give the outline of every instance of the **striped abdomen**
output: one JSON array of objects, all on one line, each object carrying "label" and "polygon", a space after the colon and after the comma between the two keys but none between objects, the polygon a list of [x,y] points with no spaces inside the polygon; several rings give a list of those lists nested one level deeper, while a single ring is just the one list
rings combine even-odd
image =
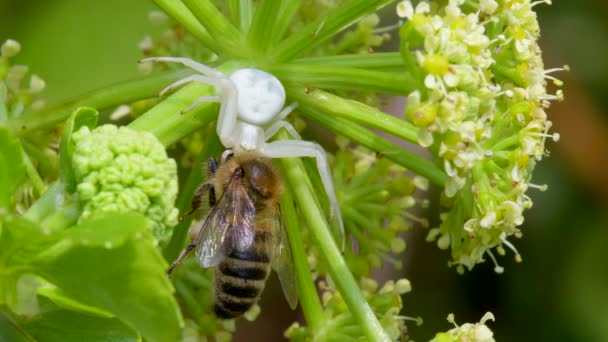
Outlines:
[{"label": "striped abdomen", "polygon": [[234,251],[225,258],[217,267],[215,273],[215,305],[214,309],[217,317],[226,319],[240,316],[252,307],[258,301],[270,272],[270,259],[266,245],[266,240],[273,238],[269,232],[261,231],[257,231],[254,244],[248,249],[244,251]]}]

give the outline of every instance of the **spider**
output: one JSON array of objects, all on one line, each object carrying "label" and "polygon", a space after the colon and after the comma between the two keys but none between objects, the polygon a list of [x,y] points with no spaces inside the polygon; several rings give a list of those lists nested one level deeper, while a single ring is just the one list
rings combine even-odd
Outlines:
[{"label": "spider", "polygon": [[[330,211],[337,221],[340,231],[344,237],[343,223],[325,150],[317,143],[303,140],[294,127],[284,119],[297,107],[297,102],[285,107],[286,93],[284,87],[276,77],[262,70],[251,68],[237,69],[229,76],[218,70],[187,58],[171,57],[153,57],[143,59],[139,62],[165,62],[180,63],[200,73],[186,77],[171,84],[160,92],[160,96],[173,89],[194,81],[214,86],[216,95],[202,96],[181,112],[186,112],[204,102],[218,102],[220,107],[216,131],[223,146],[227,149],[222,155],[222,159],[234,151],[255,151],[268,158],[314,157],[316,161],[318,171],[330,203]],[[294,140],[269,141],[283,127]]]}]

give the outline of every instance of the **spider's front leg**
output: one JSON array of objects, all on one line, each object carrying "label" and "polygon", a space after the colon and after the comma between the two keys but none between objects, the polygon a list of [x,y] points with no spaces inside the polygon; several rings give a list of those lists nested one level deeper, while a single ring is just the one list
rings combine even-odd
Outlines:
[{"label": "spider's front leg", "polygon": [[217,125],[217,133],[224,147],[234,147],[233,134],[237,121],[237,89],[233,81],[227,75],[220,71],[187,58],[173,57],[153,57],[143,59],[139,63],[150,62],[161,62],[180,63],[202,74],[200,75],[193,75],[177,81],[162,90],[161,95],[170,90],[190,82],[195,81],[213,86],[216,92],[215,96],[204,95],[198,98],[190,105],[181,112],[185,112],[204,102],[220,102],[220,107]]},{"label": "spider's front leg", "polygon": [[[329,200],[331,213],[337,219],[342,239],[344,236],[344,229],[343,222],[334,187],[332,176],[327,159],[325,150],[318,144],[313,142],[300,140],[282,140],[266,143],[261,151],[263,155],[271,158],[312,157],[316,159],[318,171]],[[285,122],[283,126],[287,125],[292,126]]]}]

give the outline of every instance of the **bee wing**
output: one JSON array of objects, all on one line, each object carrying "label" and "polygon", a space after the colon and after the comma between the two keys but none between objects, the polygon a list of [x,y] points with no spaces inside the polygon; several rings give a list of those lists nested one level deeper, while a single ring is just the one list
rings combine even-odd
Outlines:
[{"label": "bee wing", "polygon": [[232,176],[225,190],[217,203],[202,222],[202,226],[196,239],[196,255],[201,266],[206,268],[216,266],[225,256],[230,254],[235,248],[239,251],[245,251],[253,244],[255,236],[254,223],[255,225],[255,207],[245,188],[240,183],[237,177]]},{"label": "bee wing", "polygon": [[285,297],[289,305],[293,309],[295,309],[298,303],[298,292],[297,288],[296,275],[293,262],[293,257],[289,240],[284,227],[280,212],[280,208],[278,205],[274,214],[275,230],[274,228],[275,235],[272,253],[272,267],[278,275],[283,291]]}]

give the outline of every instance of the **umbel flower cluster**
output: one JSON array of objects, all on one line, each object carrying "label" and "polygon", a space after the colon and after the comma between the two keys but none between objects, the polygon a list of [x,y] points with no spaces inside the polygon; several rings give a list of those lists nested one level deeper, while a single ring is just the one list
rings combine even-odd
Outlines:
[{"label": "umbel flower cluster", "polygon": [[438,333],[431,342],[495,342],[492,331],[487,327],[486,322],[490,320],[494,321],[493,313],[487,312],[481,319],[479,323],[471,324],[473,323],[466,323],[460,326],[457,325],[453,314],[448,315],[447,321],[456,327],[446,332]]},{"label": "umbel flower cluster", "polygon": [[[444,7],[432,2],[422,1],[415,6],[407,0],[398,4],[397,13],[408,20],[401,30],[402,50],[406,64],[421,84],[420,88],[409,95],[406,118],[419,128],[419,143],[429,149],[448,175],[442,202],[450,210],[442,214],[441,226],[429,232],[429,240],[437,240],[439,247],[445,249],[451,247],[453,263],[471,268],[482,260],[486,253],[495,261],[490,249],[497,246],[500,254],[504,253],[503,244],[516,252],[516,261],[521,259],[507,239],[510,235],[521,236],[518,227],[524,222],[522,212],[532,206],[532,201],[526,193],[529,188],[547,188],[530,183],[534,165],[546,155],[545,146],[547,138],[558,141],[558,133],[548,134],[551,124],[545,112],[551,101],[564,98],[560,89],[554,95],[547,92],[547,79],[559,87],[562,83],[548,74],[561,69],[545,70],[538,45],[539,27],[533,6],[551,1],[507,0],[502,1],[486,0],[473,1],[451,0]],[[501,272],[502,268],[496,265],[495,271]]]}]

